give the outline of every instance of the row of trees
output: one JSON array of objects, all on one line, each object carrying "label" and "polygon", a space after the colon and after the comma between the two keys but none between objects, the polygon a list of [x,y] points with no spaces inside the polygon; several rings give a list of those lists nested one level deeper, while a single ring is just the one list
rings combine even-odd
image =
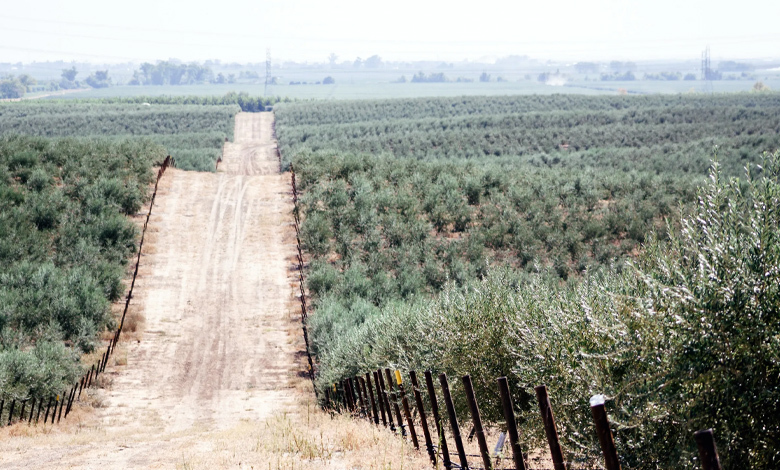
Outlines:
[{"label": "row of trees", "polygon": [[[29,92],[31,88],[38,83],[34,78],[27,74],[23,74],[18,76],[9,75],[0,79],[0,99],[17,99],[23,97],[25,93]],[[60,80],[48,82],[46,88],[53,91],[61,89],[65,90],[81,88],[85,85],[75,79],[79,72],[74,66],[69,69],[63,69]],[[86,85],[95,88],[104,88],[112,85],[112,80],[108,76],[108,70],[102,71],[98,70],[89,75],[85,80]]]},{"label": "row of trees", "polygon": [[80,355],[93,351],[99,334],[115,322],[110,314],[110,303],[119,299],[125,289],[122,282],[128,257],[136,250],[136,227],[125,216],[137,212],[146,198],[149,184],[153,179],[152,163],[165,157],[165,149],[147,141],[120,141],[81,139],[49,139],[37,137],[0,136],[0,246],[0,263],[3,267],[0,280],[0,400],[48,397],[72,384],[81,373]]},{"label": "row of trees", "polygon": [[[0,135],[15,133],[48,137],[86,136],[151,140],[164,145],[168,152],[175,157],[180,168],[207,171],[213,170],[215,162],[221,156],[224,141],[233,137],[234,116],[240,110],[239,101],[247,108],[263,106],[264,100],[245,96],[234,96],[198,98],[191,100],[195,104],[177,104],[187,102],[187,97],[167,98],[144,98],[97,100],[33,101],[14,103],[0,107]],[[152,103],[140,100],[149,99]]]},{"label": "row of trees", "polygon": [[[566,460],[575,468],[598,468],[601,450],[594,431],[587,397],[605,394],[621,468],[699,469],[701,465],[692,435],[695,430],[713,428],[723,468],[775,469],[780,460],[780,373],[777,338],[780,333],[780,248],[780,153],[773,154],[739,181],[725,178],[714,165],[708,182],[698,193],[697,203],[679,219],[680,228],[667,240],[649,239],[642,254],[623,271],[592,272],[582,283],[564,285],[539,276],[520,276],[512,270],[490,268],[482,279],[448,284],[439,296],[389,304],[375,312],[363,306],[352,313],[325,301],[309,319],[319,353],[320,387],[381,367],[445,372],[452,376],[471,375],[484,420],[499,423],[503,420],[500,401],[495,400],[495,377],[508,376],[519,422],[539,422],[533,387],[547,383]],[[524,426],[520,444],[523,449],[545,449],[546,438],[541,426]],[[457,408],[467,410],[463,389],[453,381],[452,389]],[[333,321],[341,314],[351,319],[349,327]]]},{"label": "row of trees", "polygon": [[200,84],[214,81],[219,78],[223,83],[228,82],[224,75],[216,77],[210,67],[200,65],[196,63],[185,64],[175,63],[167,61],[161,61],[156,64],[148,63],[144,63],[134,73],[129,85],[179,85]]},{"label": "row of trees", "polygon": [[[453,374],[470,373],[479,392],[485,392],[501,374],[510,377],[522,420],[533,418],[532,385],[549,384],[564,433],[568,458],[589,465],[598,454],[586,400],[591,394],[604,393],[610,398],[623,468],[683,468],[695,466],[691,429],[715,426],[724,457],[736,468],[774,468],[778,446],[766,430],[780,427],[770,411],[780,399],[774,364],[778,290],[761,282],[761,273],[779,273],[776,241],[780,154],[761,162],[761,151],[780,147],[779,96],[748,94],[706,98],[678,96],[618,97],[545,96],[459,98],[286,104],[277,108],[277,130],[284,157],[293,159],[301,193],[301,238],[310,259],[307,283],[316,310],[309,323],[321,387],[375,367],[428,368]],[[705,180],[715,145],[719,162],[706,189],[696,195]],[[499,404],[489,401],[480,405],[488,420],[501,418]],[[741,183],[726,183],[752,162],[762,163]],[[540,448],[542,434],[525,435],[524,448]],[[748,382],[729,379],[729,371],[750,369]],[[741,352],[733,362],[724,352],[738,343]],[[466,407],[463,394],[455,387],[459,406]],[[752,317],[740,322],[748,302]],[[760,407],[745,398],[760,395]]]}]

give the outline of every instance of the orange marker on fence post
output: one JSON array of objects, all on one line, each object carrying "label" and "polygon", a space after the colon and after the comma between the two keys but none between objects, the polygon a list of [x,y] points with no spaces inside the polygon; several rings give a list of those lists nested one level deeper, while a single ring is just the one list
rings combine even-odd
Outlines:
[{"label": "orange marker on fence post", "polygon": [[402,436],[406,437],[406,428],[403,422],[401,415],[400,409],[397,402],[397,397],[394,390],[392,376],[389,368],[385,368],[385,373],[387,381],[388,393],[388,399],[392,398],[393,403],[392,404],[395,412],[397,424],[398,422],[398,427],[400,427]]}]

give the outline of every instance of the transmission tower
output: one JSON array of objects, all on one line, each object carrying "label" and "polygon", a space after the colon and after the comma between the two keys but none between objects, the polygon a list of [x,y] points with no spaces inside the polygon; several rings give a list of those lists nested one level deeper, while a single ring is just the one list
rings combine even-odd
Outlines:
[{"label": "transmission tower", "polygon": [[266,70],[264,90],[264,97],[267,97],[267,89],[269,84],[272,80],[271,73],[271,53],[269,47],[266,51]]},{"label": "transmission tower", "polygon": [[702,80],[706,81],[706,87],[711,93],[713,87],[712,80],[716,78],[711,66],[710,48],[708,45],[702,53],[701,70],[701,74]]}]

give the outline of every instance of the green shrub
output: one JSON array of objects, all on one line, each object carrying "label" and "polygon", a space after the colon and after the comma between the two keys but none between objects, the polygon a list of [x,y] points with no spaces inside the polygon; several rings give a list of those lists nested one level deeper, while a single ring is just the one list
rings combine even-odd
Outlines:
[{"label": "green shrub", "polygon": [[[443,371],[454,377],[471,374],[484,419],[498,423],[503,419],[494,379],[508,375],[522,429],[522,449],[543,448],[546,442],[533,395],[535,385],[547,384],[567,460],[593,466],[601,459],[587,399],[593,394],[605,393],[622,468],[700,468],[692,433],[712,426],[725,468],[777,468],[780,390],[780,234],[780,152],[773,154],[743,182],[723,179],[715,165],[709,183],[700,191],[697,205],[681,219],[681,231],[666,242],[653,237],[638,261],[625,270],[595,272],[578,283],[562,285],[552,277],[525,277],[510,270],[491,270],[483,280],[473,280],[460,287],[451,282],[437,298],[402,304],[391,302],[374,315],[353,323],[319,349],[320,386],[378,367]],[[457,408],[465,412],[465,398],[456,380],[452,380]]]},{"label": "green shrub", "polygon": [[54,140],[34,137],[0,136],[0,169],[9,169],[6,177],[0,177],[0,260],[3,268],[0,272],[0,399],[48,398],[72,384],[80,371],[79,355],[94,350],[100,333],[115,326],[110,313],[110,302],[118,300],[125,290],[122,282],[128,257],[136,250],[137,228],[124,214],[136,212],[145,201],[153,178],[152,162],[162,160],[165,150],[147,141],[72,139]]}]

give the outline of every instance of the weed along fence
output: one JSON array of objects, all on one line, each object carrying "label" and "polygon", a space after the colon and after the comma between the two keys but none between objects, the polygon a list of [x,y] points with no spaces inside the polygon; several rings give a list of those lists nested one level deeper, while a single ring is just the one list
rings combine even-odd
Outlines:
[{"label": "weed along fence", "polygon": [[[468,406],[471,428],[467,442],[477,441],[478,453],[468,453],[460,430],[464,424],[457,415],[447,375],[443,373],[438,376],[438,394],[431,371],[424,371],[425,387],[421,387],[416,371],[408,371],[412,390],[406,391],[400,370],[378,369],[361,376],[351,377],[334,384],[325,392],[324,405],[326,409],[339,413],[347,413],[356,418],[365,418],[377,425],[386,427],[406,439],[410,439],[414,447],[419,450],[423,445],[434,466],[441,464],[446,469],[479,469],[510,468],[518,470],[544,469],[565,470],[603,468],[617,470],[621,468],[606,410],[604,397],[598,394],[590,399],[590,407],[594,425],[603,456],[603,466],[596,462],[566,462],[560,443],[552,406],[545,384],[534,388],[549,449],[543,452],[526,449],[524,453],[519,444],[520,429],[518,428],[507,378],[501,377],[497,379],[498,396],[500,400],[504,422],[490,428],[501,429],[492,450],[488,443],[486,428],[483,423],[470,375],[460,377]],[[720,470],[720,465],[712,430],[697,431],[694,436],[703,470]],[[444,402],[443,412],[439,406],[439,396]],[[421,442],[417,427],[423,434]]]},{"label": "weed along fence", "polygon": [[134,287],[138,273],[145,235],[158,188],[159,181],[169,166],[175,166],[175,159],[168,155],[159,168],[147,215],[143,227],[135,265],[122,316],[118,327],[112,338],[108,343],[99,361],[92,366],[70,389],[51,396],[31,397],[21,400],[12,399],[7,404],[5,400],[0,400],[0,426],[10,425],[16,422],[38,423],[42,417],[44,424],[48,422],[53,424],[68,416],[75,401],[80,400],[83,389],[88,388],[97,383],[98,376],[105,371],[109,358],[115,349],[120,337],[133,293]]}]

